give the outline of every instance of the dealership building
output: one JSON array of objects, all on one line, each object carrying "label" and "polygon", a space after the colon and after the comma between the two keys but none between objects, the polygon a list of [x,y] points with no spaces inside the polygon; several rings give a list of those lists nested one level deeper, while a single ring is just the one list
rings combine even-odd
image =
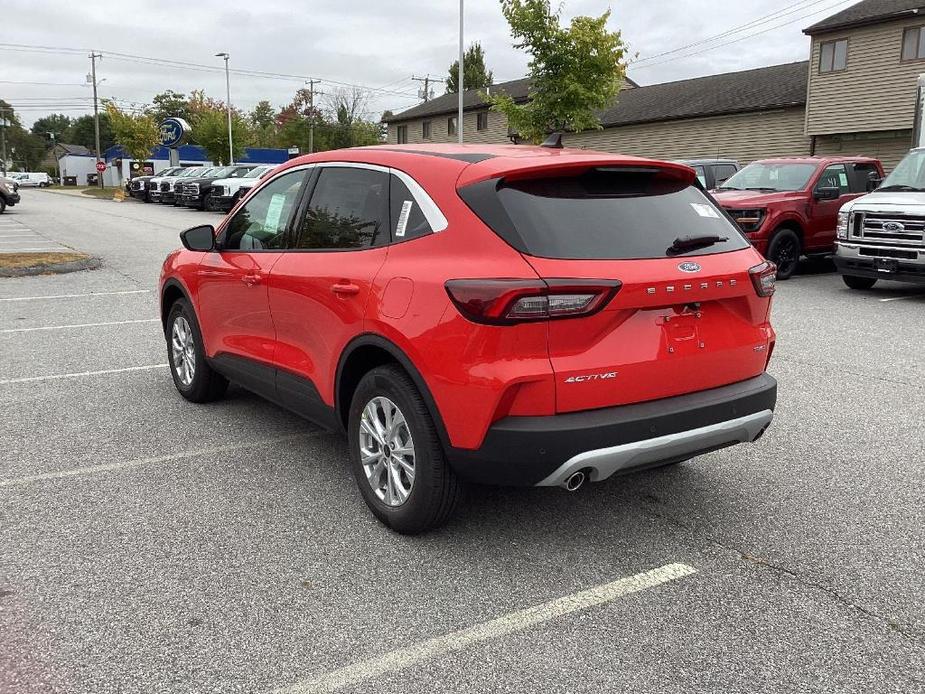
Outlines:
[{"label": "dealership building", "polygon": [[[918,75],[925,72],[925,0],[864,0],[803,30],[810,40],[808,60],[799,62],[646,86],[627,80],[613,105],[599,113],[602,129],[566,134],[563,141],[568,146],[665,159],[730,158],[745,162],[765,157],[811,155],[865,155],[879,158],[891,170],[911,145]],[[456,142],[458,94],[445,94],[387,118],[389,143]],[[505,143],[518,140],[502,114],[491,110],[478,89],[464,92],[463,135],[466,143]],[[519,103],[528,100],[528,80],[522,79],[493,85],[488,91],[505,91]]]}]

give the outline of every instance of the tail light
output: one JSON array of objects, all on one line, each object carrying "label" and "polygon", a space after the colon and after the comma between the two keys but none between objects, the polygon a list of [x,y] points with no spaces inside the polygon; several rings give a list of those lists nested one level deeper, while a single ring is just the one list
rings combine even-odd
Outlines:
[{"label": "tail light", "polygon": [[777,268],[774,263],[767,261],[748,270],[757,295],[763,297],[769,297],[774,294],[776,286],[776,276]]},{"label": "tail light", "polygon": [[474,322],[486,324],[505,325],[531,321],[587,316],[602,310],[623,284],[618,280],[553,279],[546,280],[496,279],[457,279],[446,281],[445,287],[450,298],[463,316]]}]

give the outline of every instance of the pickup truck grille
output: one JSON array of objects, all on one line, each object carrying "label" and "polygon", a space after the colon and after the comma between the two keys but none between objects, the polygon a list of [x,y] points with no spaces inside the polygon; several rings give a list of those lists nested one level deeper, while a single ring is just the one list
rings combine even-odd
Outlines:
[{"label": "pickup truck grille", "polygon": [[857,212],[852,215],[849,225],[851,239],[858,241],[895,246],[902,246],[925,247],[925,217],[891,213]]},{"label": "pickup truck grille", "polygon": [[170,192],[170,183],[168,182],[162,182],[160,185],[160,191],[163,192]]}]

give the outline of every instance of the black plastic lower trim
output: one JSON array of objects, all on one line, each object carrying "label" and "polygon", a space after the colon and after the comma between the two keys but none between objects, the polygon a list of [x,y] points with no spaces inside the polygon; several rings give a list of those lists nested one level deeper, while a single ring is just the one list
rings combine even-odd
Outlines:
[{"label": "black plastic lower trim", "polygon": [[877,269],[873,259],[849,258],[835,255],[833,259],[839,274],[882,280],[888,280],[920,284],[925,284],[925,264],[917,263],[905,263],[900,260],[896,261],[897,270],[893,272],[885,272]]},{"label": "black plastic lower trim", "polygon": [[567,460],[580,453],[691,430],[773,409],[776,404],[777,383],[773,377],[763,374],[749,380],[713,389],[647,402],[595,410],[540,417],[507,417],[493,424],[479,450],[448,448],[448,457],[458,475],[470,481],[483,484],[520,486],[535,484],[548,476]]}]

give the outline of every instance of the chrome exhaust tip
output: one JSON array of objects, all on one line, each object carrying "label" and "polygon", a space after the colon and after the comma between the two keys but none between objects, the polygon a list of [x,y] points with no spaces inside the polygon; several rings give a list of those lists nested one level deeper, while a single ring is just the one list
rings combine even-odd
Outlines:
[{"label": "chrome exhaust tip", "polygon": [[568,477],[565,480],[560,486],[570,492],[576,491],[582,486],[586,479],[586,475],[584,471],[580,470],[573,473]]}]

